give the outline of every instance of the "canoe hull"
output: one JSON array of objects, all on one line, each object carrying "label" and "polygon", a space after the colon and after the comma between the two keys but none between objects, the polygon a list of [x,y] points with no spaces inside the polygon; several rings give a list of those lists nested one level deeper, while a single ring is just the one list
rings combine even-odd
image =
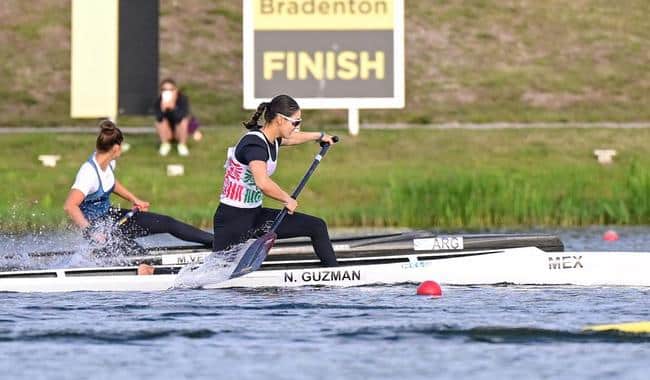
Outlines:
[{"label": "canoe hull", "polygon": [[[312,262],[306,261],[303,268],[298,267],[301,263],[276,261],[260,270],[241,277],[221,282],[204,284],[202,288],[268,287],[332,286],[343,287],[382,284],[417,283],[427,280],[433,280],[445,285],[510,284],[604,286],[650,286],[650,252],[546,252],[533,246],[498,250],[463,251],[458,253],[418,254],[342,259],[341,266],[334,268],[315,267]],[[0,291],[21,292],[114,291],[160,291],[174,288],[178,271],[183,267],[176,265],[157,265],[155,275],[137,275],[137,267],[94,268],[13,272],[0,272]]]}]

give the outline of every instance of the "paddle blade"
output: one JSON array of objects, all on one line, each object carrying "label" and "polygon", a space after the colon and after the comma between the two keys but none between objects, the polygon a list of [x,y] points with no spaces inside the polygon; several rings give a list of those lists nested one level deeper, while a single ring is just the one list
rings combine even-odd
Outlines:
[{"label": "paddle blade", "polygon": [[254,271],[260,268],[268,253],[274,244],[277,234],[270,232],[259,238],[247,249],[230,277],[231,278],[239,277]]}]

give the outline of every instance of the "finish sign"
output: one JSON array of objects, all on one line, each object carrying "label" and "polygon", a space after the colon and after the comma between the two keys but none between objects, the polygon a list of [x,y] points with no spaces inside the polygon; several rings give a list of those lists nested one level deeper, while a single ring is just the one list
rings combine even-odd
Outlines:
[{"label": "finish sign", "polygon": [[243,0],[243,24],[244,46],[243,58],[244,76],[244,108],[251,109],[279,94],[288,94],[295,98],[303,108],[320,109],[344,108],[350,110],[351,133],[358,134],[358,108],[404,108],[404,0]]}]

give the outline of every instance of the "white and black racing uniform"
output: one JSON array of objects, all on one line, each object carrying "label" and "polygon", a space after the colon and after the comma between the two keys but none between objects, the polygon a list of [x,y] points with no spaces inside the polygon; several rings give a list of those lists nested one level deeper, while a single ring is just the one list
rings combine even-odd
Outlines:
[{"label": "white and black racing uniform", "polygon": [[[228,149],[223,186],[220,197],[220,203],[214,215],[214,236],[213,251],[222,251],[233,245],[241,243],[250,238],[261,235],[268,229],[281,210],[262,207],[263,194],[256,185],[248,163],[254,161],[265,161],[267,168],[267,173],[270,177],[276,169],[281,138],[271,143],[260,130],[252,130],[243,136],[235,146]],[[337,266],[337,260],[330,240],[326,223],[322,219],[298,212],[286,216],[276,231],[278,238],[288,238],[306,236],[310,237],[316,254],[325,266]]]}]

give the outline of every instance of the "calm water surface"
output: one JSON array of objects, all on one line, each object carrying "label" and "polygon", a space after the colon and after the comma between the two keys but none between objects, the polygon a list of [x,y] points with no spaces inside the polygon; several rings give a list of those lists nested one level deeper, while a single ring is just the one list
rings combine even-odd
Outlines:
[{"label": "calm water surface", "polygon": [[[265,377],[286,379],[381,378],[420,379],[443,378],[551,378],[555,379],[600,378],[648,379],[650,371],[650,336],[581,332],[582,327],[589,324],[642,320],[650,320],[650,288],[614,288],[501,286],[444,287],[442,299],[415,296],[415,284],[342,289],[322,288],[247,290],[180,290],[152,293],[98,293],[30,294],[0,293],[0,370],[3,378],[55,379],[178,378],[228,378],[249,379]],[[650,228],[619,229],[621,240],[615,243],[601,242],[602,229],[575,230],[560,232],[568,250],[650,250]]]}]

